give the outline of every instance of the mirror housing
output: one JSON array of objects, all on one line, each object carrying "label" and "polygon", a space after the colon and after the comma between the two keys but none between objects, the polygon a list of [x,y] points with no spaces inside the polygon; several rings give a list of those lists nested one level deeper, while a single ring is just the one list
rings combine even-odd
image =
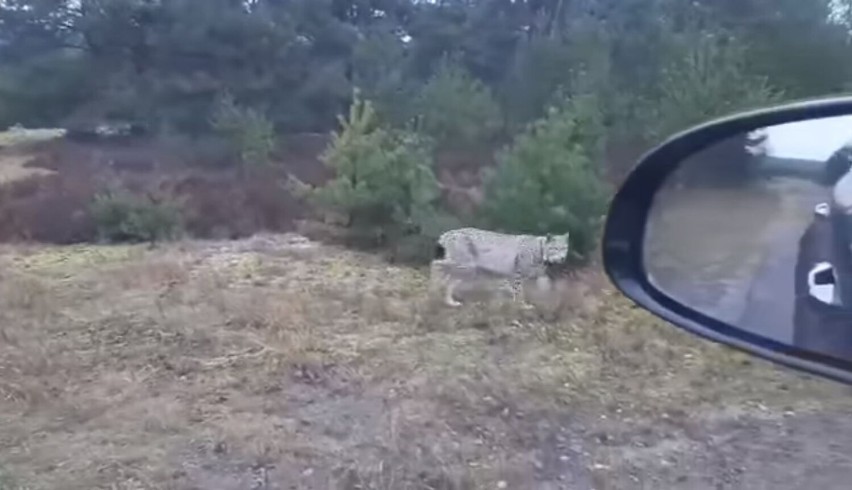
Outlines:
[{"label": "mirror housing", "polygon": [[[644,250],[646,229],[655,197],[669,178],[688,158],[717,143],[742,134],[759,135],[762,129],[776,125],[852,114],[852,96],[799,102],[747,112],[709,122],[676,135],[643,156],[626,179],[612,201],[605,225],[602,245],[604,265],[607,275],[618,289],[641,307],[685,330],[701,337],[789,367],[846,383],[852,383],[852,362],[809,351],[762,336],[726,323],[677,300],[654,285],[646,268]],[[825,280],[827,270],[812,270],[809,276],[809,286],[817,298],[827,296],[832,285]]]}]

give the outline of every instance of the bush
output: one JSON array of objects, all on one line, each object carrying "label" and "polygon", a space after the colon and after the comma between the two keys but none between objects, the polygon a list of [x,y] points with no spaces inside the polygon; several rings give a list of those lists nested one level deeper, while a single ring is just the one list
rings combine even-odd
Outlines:
[{"label": "bush", "polygon": [[752,70],[747,57],[747,52],[738,40],[704,33],[685,36],[676,44],[671,55],[673,60],[664,68],[656,96],[649,100],[647,106],[649,118],[646,128],[647,136],[656,140],[664,138],[676,131],[680,131],[705,120],[729,114],[741,110],[760,107],[778,102],[783,98],[783,94],[771,86],[767,78],[756,73]]},{"label": "bush", "polygon": [[559,87],[567,85],[570,79],[573,56],[573,49],[561,38],[555,39],[549,36],[536,35],[520,41],[508,70],[508,74],[501,91],[501,98],[506,109],[506,113],[512,127],[520,129],[526,124],[541,116],[552,97]]},{"label": "bush", "polygon": [[596,98],[583,96],[570,99],[549,110],[545,118],[531,125],[526,132],[518,136],[513,145],[499,156],[496,172],[488,179],[481,217],[489,227],[507,232],[543,235],[569,232],[573,255],[578,259],[586,259],[596,246],[598,233],[607,200],[607,191],[598,171],[597,163],[601,160],[604,130]]},{"label": "bush", "polygon": [[[675,132],[706,120],[744,110],[778,103],[784,95],[771,86],[766,77],[755,74],[741,45],[737,40],[703,33],[694,38],[690,35],[681,40],[681,44],[676,44],[673,61],[665,68],[656,98],[651,98],[648,112],[650,116],[646,136],[653,140],[660,140]],[[690,164],[675,175],[679,182],[691,185],[746,185],[754,175],[749,171],[753,158],[746,150],[748,134],[742,134],[712,146],[691,158]]]},{"label": "bush", "polygon": [[222,136],[213,134],[207,134],[194,136],[171,130],[163,130],[157,137],[157,146],[162,149],[164,153],[174,156],[177,161],[186,165],[212,169],[221,169],[233,166],[235,159],[232,144]]},{"label": "bush", "polygon": [[93,77],[90,68],[83,57],[65,52],[33,55],[19,61],[4,60],[3,69],[0,73],[0,129],[19,122],[27,127],[54,127],[91,95]]},{"label": "bush", "polygon": [[502,129],[502,121],[499,107],[488,88],[458,65],[444,61],[439,67],[438,71],[423,87],[415,103],[415,108],[421,129],[442,145],[453,146],[469,146],[488,141]]},{"label": "bush", "polygon": [[398,41],[398,33],[391,30],[366,31],[366,37],[356,44],[353,51],[352,63],[354,68],[353,79],[365,97],[373,103],[379,116],[387,123],[403,126],[412,115],[412,101],[416,99],[416,91],[420,86],[406,74],[406,47]]},{"label": "bush", "polygon": [[464,222],[453,216],[437,210],[427,215],[422,217],[417,233],[399,237],[396,242],[392,244],[391,261],[415,265],[424,265],[429,263],[434,257],[436,241],[446,231],[464,226]]},{"label": "bush", "polygon": [[102,240],[114,243],[119,242],[154,242],[176,238],[181,230],[181,223],[179,209],[169,204],[150,201],[146,202],[131,196],[109,192],[97,195],[91,205],[90,210],[98,231],[98,236]]},{"label": "bush", "polygon": [[230,95],[224,95],[216,104],[211,123],[214,129],[229,142],[232,151],[242,167],[263,166],[269,164],[276,145],[275,130],[271,121],[262,113],[254,109],[239,106]]},{"label": "bush", "polygon": [[406,235],[417,234],[426,220],[434,214],[434,204],[439,196],[438,184],[431,167],[429,147],[423,139],[412,133],[387,129],[381,126],[371,103],[360,99],[356,93],[348,118],[340,117],[341,130],[334,134],[330,146],[322,156],[323,162],[335,171],[336,176],[313,194],[318,205],[345,216],[350,228],[378,244],[385,244]]}]

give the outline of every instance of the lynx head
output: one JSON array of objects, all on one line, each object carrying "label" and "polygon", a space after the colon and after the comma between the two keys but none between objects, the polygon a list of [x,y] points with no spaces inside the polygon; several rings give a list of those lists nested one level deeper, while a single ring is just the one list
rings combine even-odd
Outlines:
[{"label": "lynx head", "polygon": [[545,263],[552,264],[560,264],[567,261],[569,254],[569,234],[567,233],[563,235],[547,235],[544,240],[543,253],[543,259]]}]

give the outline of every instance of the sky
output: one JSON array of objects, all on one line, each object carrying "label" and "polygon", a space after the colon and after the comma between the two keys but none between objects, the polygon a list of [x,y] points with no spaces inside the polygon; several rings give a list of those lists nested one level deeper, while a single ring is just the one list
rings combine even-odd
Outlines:
[{"label": "sky", "polygon": [[786,124],[770,127],[765,130],[768,135],[766,150],[768,155],[784,158],[793,158],[824,161],[845,144],[852,142],[852,116],[838,116]]}]

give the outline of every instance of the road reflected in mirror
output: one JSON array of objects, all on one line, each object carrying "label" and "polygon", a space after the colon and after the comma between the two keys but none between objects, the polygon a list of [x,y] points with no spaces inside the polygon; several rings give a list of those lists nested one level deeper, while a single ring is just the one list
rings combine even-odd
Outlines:
[{"label": "road reflected in mirror", "polygon": [[775,126],[721,141],[684,161],[656,196],[645,235],[644,258],[646,270],[655,286],[678,302],[735,327],[818,354],[852,360],[852,171],[852,116],[842,116]]}]

